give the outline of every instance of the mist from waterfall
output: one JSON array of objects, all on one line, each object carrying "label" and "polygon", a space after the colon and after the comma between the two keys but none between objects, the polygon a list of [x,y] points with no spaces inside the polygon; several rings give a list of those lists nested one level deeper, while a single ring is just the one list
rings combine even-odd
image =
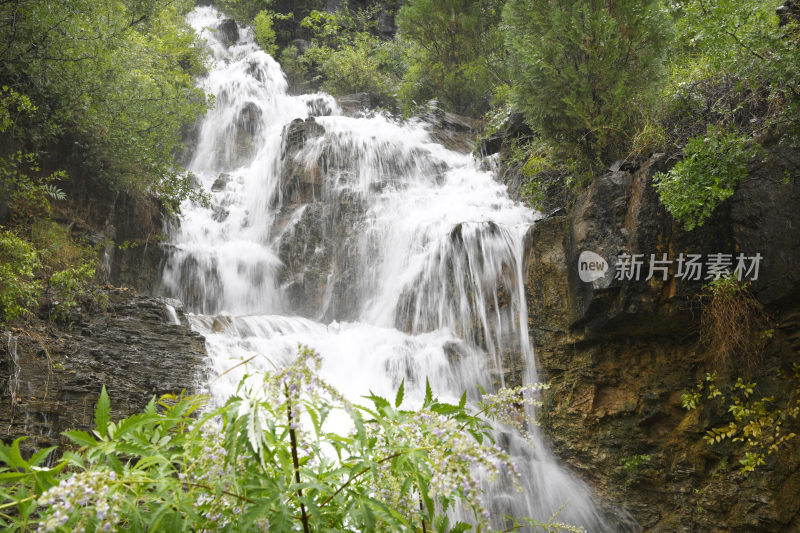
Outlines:
[{"label": "mist from waterfall", "polygon": [[[454,152],[431,140],[430,125],[419,120],[399,121],[381,114],[345,116],[333,98],[323,94],[291,96],[279,64],[256,45],[249,29],[241,28],[239,41],[227,47],[215,29],[222,17],[213,7],[197,7],[189,16],[190,24],[204,36],[215,61],[201,84],[216,97],[216,105],[198,125],[197,145],[188,166],[210,198],[209,205],[185,204],[180,224],[171,230],[169,258],[163,273],[163,292],[181,299],[190,311],[193,327],[205,335],[213,377],[258,354],[250,363],[209,382],[210,395],[219,403],[232,394],[245,372],[255,374],[292,360],[299,342],[316,349],[324,359],[322,376],[355,401],[370,391],[390,398],[404,379],[408,407],[422,402],[426,378],[444,401],[457,401],[465,389],[474,397],[479,386],[492,390],[505,384],[508,361],[523,361],[522,382],[539,381],[528,330],[523,278],[524,239],[536,214],[508,197],[506,189],[470,155]],[[607,531],[587,488],[560,466],[536,430],[534,448],[512,430],[500,430],[498,439],[520,467],[524,492],[519,494],[508,482],[486,483],[487,506],[499,526],[503,515],[530,516],[544,521],[563,507],[557,519],[596,531]]]}]

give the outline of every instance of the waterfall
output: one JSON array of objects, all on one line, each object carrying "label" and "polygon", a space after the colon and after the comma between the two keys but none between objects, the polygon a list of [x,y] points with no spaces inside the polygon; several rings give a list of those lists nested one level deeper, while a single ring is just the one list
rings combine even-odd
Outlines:
[{"label": "waterfall", "polygon": [[[504,363],[515,360],[525,362],[524,382],[538,380],[528,332],[522,272],[524,238],[535,214],[507,196],[506,190],[468,154],[453,152],[430,139],[429,125],[419,120],[397,121],[379,113],[345,116],[333,98],[324,94],[291,96],[279,64],[256,45],[249,29],[241,29],[238,41],[226,47],[215,28],[222,19],[213,7],[197,7],[188,18],[206,40],[215,58],[203,87],[216,96],[216,105],[198,125],[197,145],[188,166],[210,198],[208,205],[184,204],[182,222],[171,231],[171,252],[163,273],[163,292],[186,303],[193,327],[205,335],[213,375],[219,375],[247,359],[249,374],[270,368],[263,355],[278,364],[292,360],[299,342],[316,349],[324,358],[322,373],[328,381],[354,399],[371,391],[390,398],[404,379],[408,404],[423,401],[426,377],[443,400],[456,402],[464,390],[493,389],[505,384]],[[508,430],[500,438],[520,467],[525,491],[521,494],[501,482],[486,486],[488,508],[496,518],[507,514],[547,519],[562,507],[558,519],[597,531],[607,530],[586,487],[559,466],[544,440],[533,430],[536,447]],[[209,383],[211,396],[220,403],[233,392],[245,369],[238,368]]]}]

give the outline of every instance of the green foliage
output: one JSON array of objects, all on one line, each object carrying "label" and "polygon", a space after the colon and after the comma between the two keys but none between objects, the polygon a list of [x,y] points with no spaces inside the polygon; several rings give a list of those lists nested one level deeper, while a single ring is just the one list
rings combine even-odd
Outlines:
[{"label": "green foliage", "polygon": [[495,85],[505,83],[505,54],[501,38],[500,20],[503,2],[499,0],[410,0],[398,11],[397,18],[400,39],[410,44],[406,50],[408,67],[403,79],[400,95],[407,108],[435,99],[445,108],[459,113],[478,114],[486,111]]},{"label": "green foliage", "polygon": [[46,277],[58,270],[66,269],[95,259],[95,252],[90,246],[74,241],[70,236],[67,228],[51,220],[42,218],[33,221],[30,230],[30,242],[36,249],[41,259],[42,267],[45,271]]},{"label": "green foliage", "polygon": [[38,271],[39,276],[45,280],[53,305],[51,313],[52,317],[58,320],[67,320],[71,312],[82,303],[91,304],[104,304],[102,294],[95,289],[95,266],[97,259],[95,250],[89,246],[71,239],[66,228],[48,219],[39,219],[34,221],[31,227],[31,242],[35,246],[41,261]]},{"label": "green foliage", "polygon": [[[38,154],[21,150],[6,152],[0,150],[0,198],[7,198],[12,209],[22,215],[49,211],[49,200],[64,200],[67,196],[51,182],[66,179],[66,172],[57,171],[47,176],[41,176],[40,172]],[[6,86],[1,86],[0,91],[0,139],[3,133],[11,138],[15,132],[15,127],[19,121],[37,110],[28,97]]]},{"label": "green foliage", "polygon": [[682,401],[685,409],[692,410],[698,407],[703,399],[716,399],[726,410],[730,419],[728,424],[708,429],[703,439],[710,445],[718,444],[728,440],[735,443],[742,443],[746,446],[743,458],[739,461],[745,472],[752,471],[759,466],[765,464],[766,458],[779,450],[798,436],[786,427],[800,418],[800,364],[795,363],[789,376],[783,376],[789,391],[786,401],[777,406],[775,396],[755,397],[757,385],[740,377],[729,388],[729,392],[725,395],[716,385],[717,378],[716,374],[710,374],[690,392],[683,392]]},{"label": "green foliage", "polygon": [[727,95],[713,103],[715,111],[724,115],[727,120],[743,122],[741,118],[754,115],[762,129],[773,125],[783,140],[796,144],[800,141],[800,73],[796,67],[800,60],[800,27],[794,22],[779,26],[774,3],[767,0],[755,0],[744,2],[733,0],[683,0],[671,4],[676,21],[680,45],[672,53],[673,73],[672,90],[679,94],[690,94],[695,80],[723,80],[731,85]]},{"label": "green foliage", "polygon": [[384,42],[374,35],[377,12],[375,8],[352,10],[345,5],[334,13],[313,11],[301,21],[301,26],[311,33],[312,46],[302,54],[293,46],[286,47],[278,58],[292,83],[309,83],[335,95],[363,92],[369,93],[378,105],[393,107],[396,87],[405,68],[402,50],[395,41]]},{"label": "green foliage", "polygon": [[90,246],[73,241],[68,234],[67,229],[48,219],[35,219],[30,226],[30,240],[26,240],[9,231],[2,231],[0,239],[0,305],[0,324],[30,313],[45,289],[51,297],[53,307],[50,315],[57,320],[66,320],[71,311],[81,304],[103,304],[104,297],[94,286],[96,254]]},{"label": "green foliage", "polygon": [[34,306],[41,292],[41,284],[34,274],[40,264],[38,255],[31,245],[18,237],[12,232],[0,229],[0,325],[28,313],[30,308]]},{"label": "green foliage", "polygon": [[14,125],[18,116],[36,111],[36,108],[27,96],[16,91],[4,85],[0,89],[0,133],[2,133]]},{"label": "green foliage", "polygon": [[722,393],[715,384],[717,377],[716,373],[707,373],[704,380],[697,384],[693,390],[689,391],[684,391],[681,396],[682,407],[687,410],[693,410],[697,408],[704,396],[708,399],[712,399],[722,395]]},{"label": "green foliage", "polygon": [[379,104],[391,104],[399,78],[392,73],[393,66],[389,46],[382,46],[377,39],[365,33],[361,33],[354,37],[352,42],[335,48],[324,46],[313,46],[303,56],[303,62],[311,68],[318,70],[323,89],[335,95],[359,92],[367,92],[377,99]]},{"label": "green foliage", "polygon": [[[508,456],[491,443],[489,425],[470,412],[464,401],[458,406],[441,403],[430,392],[420,410],[401,410],[402,390],[393,403],[372,394],[366,406],[352,404],[315,374],[321,358],[304,347],[294,364],[251,386],[242,381],[238,393],[217,409],[205,410],[202,398],[165,396],[157,402],[153,399],[143,413],[113,423],[109,398],[104,388],[95,410],[95,428],[92,433],[76,430],[64,433],[79,449],[66,453],[52,466],[42,466],[52,449],[39,451],[28,461],[20,456],[19,439],[9,446],[0,446],[0,460],[6,465],[0,473],[0,493],[4,500],[0,523],[13,530],[38,526],[45,531],[91,530],[162,531],[348,531],[418,531],[425,528],[440,532],[485,531],[488,526],[475,476],[476,467],[515,479]],[[451,523],[444,513],[458,503],[473,513],[475,524]],[[581,531],[568,525],[524,520],[547,531]],[[334,432],[331,419],[349,419],[352,431]]]},{"label": "green foliage", "polygon": [[512,142],[506,164],[511,168],[515,168],[524,180],[521,191],[524,199],[531,205],[537,209],[541,209],[545,200],[548,184],[543,173],[558,169],[558,165],[554,162],[551,148],[537,139],[521,141],[517,140]]},{"label": "green foliage", "polygon": [[49,213],[50,205],[50,200],[66,200],[66,194],[52,182],[67,179],[65,171],[57,171],[45,176],[40,174],[39,158],[36,153],[18,150],[5,157],[0,156],[0,197],[6,196],[12,209],[21,216],[30,215],[39,215]]},{"label": "green foliage", "polygon": [[625,456],[621,458],[621,462],[625,470],[631,471],[635,471],[640,467],[642,463],[650,462],[652,458],[649,454],[637,454],[630,456]]},{"label": "green foliage", "polygon": [[662,76],[664,55],[669,35],[669,19],[658,0],[625,0],[614,2],[595,0],[579,0],[568,2],[553,0],[508,0],[503,13],[515,102],[530,123],[547,142],[569,157],[581,157],[584,161],[605,163],[627,154],[630,143],[629,134],[648,112],[650,96]]},{"label": "green foliage", "polygon": [[[259,13],[268,9],[275,13],[281,13],[281,16],[290,15],[296,20],[301,20],[307,16],[314,10],[324,9],[326,5],[325,0],[217,0],[215,3],[221,12],[236,19],[241,24],[250,25]],[[283,43],[295,37],[289,34],[287,39],[280,39]],[[287,19],[275,19],[278,21]]]},{"label": "green foliage", "polygon": [[687,231],[703,225],[719,204],[732,195],[737,185],[747,177],[747,163],[760,153],[760,148],[749,141],[746,137],[709,125],[706,134],[691,138],[684,150],[684,157],[668,174],[660,173],[654,176],[654,184],[658,191],[661,202],[677,221],[682,223]]},{"label": "green foliage", "polygon": [[273,55],[277,52],[276,39],[276,34],[273,25],[273,18],[274,14],[266,10],[261,10],[256,16],[253,21],[253,31],[256,41],[266,53]]},{"label": "green foliage", "polygon": [[53,315],[60,320],[67,320],[71,311],[78,307],[81,301],[96,300],[99,296],[92,283],[95,277],[95,269],[93,263],[87,263],[77,267],[61,270],[52,274],[49,279],[49,284],[53,291],[54,303]]},{"label": "green foliage", "polygon": [[80,158],[87,171],[114,187],[152,193],[165,199],[172,207],[191,192],[188,176],[175,167],[173,157],[181,142],[181,129],[206,109],[204,93],[194,87],[194,76],[202,71],[205,53],[182,17],[193,4],[188,0],[164,3],[148,0],[132,2],[114,0],[58,2],[51,0],[24,0],[0,3],[0,25],[6,35],[14,35],[0,51],[0,79],[9,80],[9,89],[29,98],[28,114],[13,131],[6,131],[5,143],[45,148],[62,139]]}]

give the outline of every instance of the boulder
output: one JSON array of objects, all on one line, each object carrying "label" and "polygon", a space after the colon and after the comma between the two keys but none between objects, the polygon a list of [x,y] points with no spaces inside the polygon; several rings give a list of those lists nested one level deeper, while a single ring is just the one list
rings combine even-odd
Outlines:
[{"label": "boulder", "polygon": [[444,111],[438,108],[434,101],[420,117],[429,125],[430,135],[433,140],[452,150],[464,152],[469,152],[474,149],[475,139],[484,126],[482,121]]},{"label": "boulder", "polygon": [[371,96],[367,93],[363,92],[362,93],[358,93],[340,96],[336,97],[336,102],[342,110],[345,115],[352,116],[368,111],[372,106]]},{"label": "boulder", "polygon": [[223,191],[231,180],[231,175],[227,173],[221,173],[218,177],[213,183],[211,188],[212,192],[219,192]]},{"label": "boulder", "polygon": [[320,137],[326,133],[324,129],[313,117],[304,120],[296,119],[286,126],[283,133],[283,149],[281,157],[283,163],[281,169],[279,201],[283,204],[307,203],[321,197],[323,177],[319,162],[314,162],[310,167],[297,158],[309,140]]},{"label": "boulder", "polygon": [[232,19],[223,19],[217,27],[217,34],[221,41],[227,46],[234,44],[239,41],[239,31],[237,23]]}]

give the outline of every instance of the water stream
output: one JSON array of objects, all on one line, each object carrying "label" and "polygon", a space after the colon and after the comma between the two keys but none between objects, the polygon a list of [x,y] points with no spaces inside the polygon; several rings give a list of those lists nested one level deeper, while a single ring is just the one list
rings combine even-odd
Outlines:
[{"label": "water stream", "polygon": [[[292,359],[300,342],[316,349],[324,357],[323,374],[332,384],[355,399],[371,390],[390,398],[404,378],[409,405],[423,398],[426,377],[439,396],[455,401],[464,390],[493,389],[507,382],[506,368],[520,366],[524,383],[538,381],[528,330],[523,283],[523,242],[535,213],[508,198],[506,190],[468,154],[453,152],[431,140],[430,126],[420,121],[397,121],[382,115],[345,116],[331,97],[323,94],[291,96],[279,64],[255,45],[250,30],[241,27],[238,42],[227,47],[215,28],[221,19],[214,7],[199,7],[189,15],[190,23],[206,38],[215,61],[202,83],[216,98],[216,107],[203,119],[189,168],[210,196],[210,205],[185,204],[180,225],[171,231],[171,254],[162,277],[164,292],[186,303],[192,325],[206,336],[213,374],[219,374],[260,352],[279,364]],[[496,518],[506,514],[546,519],[564,505],[558,519],[598,531],[607,531],[585,486],[560,467],[544,441],[534,432],[536,447],[509,431],[501,439],[520,466],[525,491],[521,494],[500,483],[487,486],[488,508]],[[244,370],[240,369],[210,383],[211,395],[220,402],[233,392]],[[258,357],[248,365],[251,373],[268,366]]]}]

